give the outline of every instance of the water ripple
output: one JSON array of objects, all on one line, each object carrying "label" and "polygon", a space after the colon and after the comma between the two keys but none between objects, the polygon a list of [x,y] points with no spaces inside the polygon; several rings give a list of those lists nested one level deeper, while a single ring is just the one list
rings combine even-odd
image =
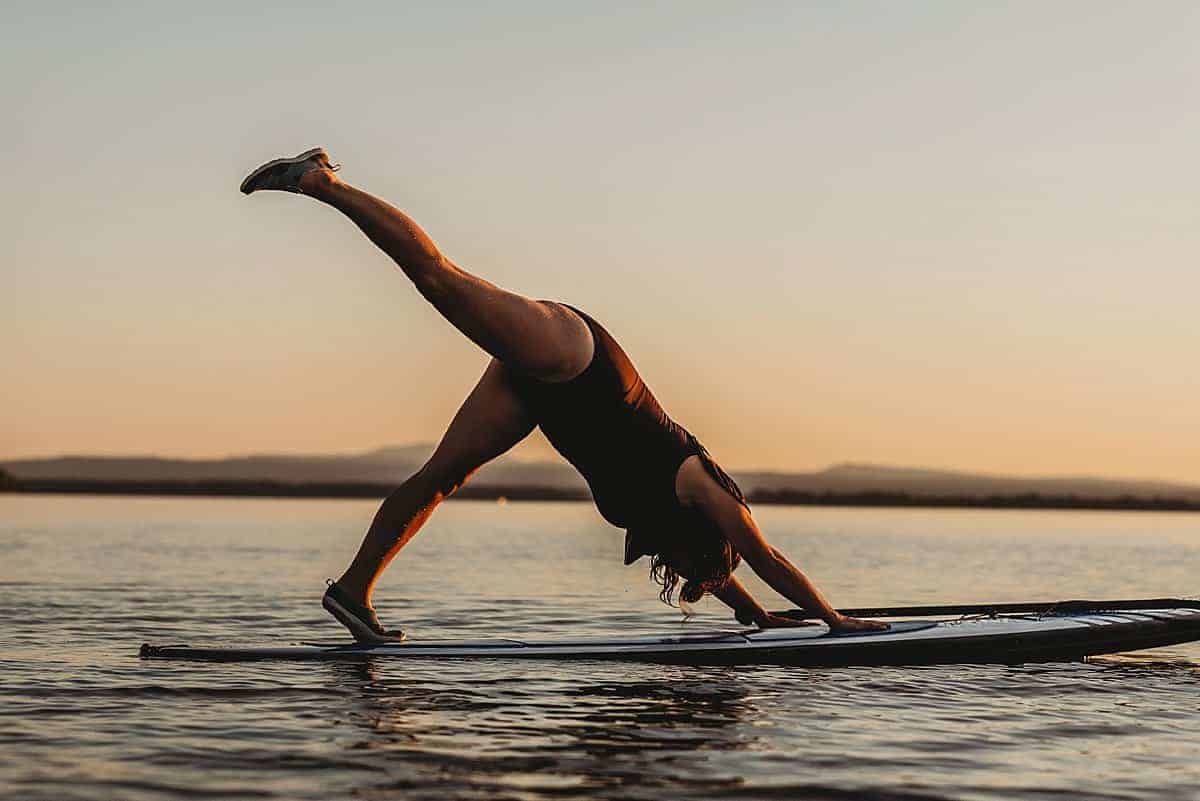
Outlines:
[{"label": "water ripple", "polygon": [[[1194,799],[1200,796],[1200,717],[1194,707],[1200,680],[1200,647],[1186,646],[1062,665],[799,670],[780,666],[702,667],[590,663],[513,663],[195,664],[142,661],[135,656],[142,641],[200,643],[290,641],[341,636],[317,605],[324,575],[336,574],[374,508],[357,502],[0,498],[10,514],[0,514],[0,609],[8,611],[0,638],[0,796],[25,801],[108,798],[467,799],[805,799],[904,801],[1043,799]],[[1050,596],[1081,559],[1095,585],[1072,585],[1070,595],[1161,595],[1198,574],[1200,549],[1194,517],[769,509],[762,522],[840,598],[863,604]],[[728,621],[703,603],[698,622],[685,624],[657,603],[642,570],[623,569],[616,558],[620,543],[581,504],[510,505],[498,521],[490,504],[450,504],[416,541],[379,596],[381,613],[421,637],[672,631]],[[1164,546],[1135,551],[1148,585],[1129,583],[1136,538]],[[913,576],[939,578],[927,595],[913,589]]]}]

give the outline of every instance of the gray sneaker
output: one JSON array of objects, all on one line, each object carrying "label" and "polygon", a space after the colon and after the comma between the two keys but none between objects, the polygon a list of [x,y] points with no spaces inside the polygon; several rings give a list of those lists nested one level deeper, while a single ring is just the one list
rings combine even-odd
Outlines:
[{"label": "gray sneaker", "polygon": [[272,160],[254,170],[245,178],[240,187],[241,193],[248,194],[260,190],[275,190],[302,193],[298,180],[305,174],[317,170],[337,171],[341,165],[331,163],[327,153],[323,148],[314,148],[292,158],[283,158]]},{"label": "gray sneaker", "polygon": [[355,600],[337,583],[327,579],[327,589],[322,600],[323,607],[348,629],[358,642],[367,643],[396,642],[406,639],[402,630],[385,630],[373,609],[362,604]]}]

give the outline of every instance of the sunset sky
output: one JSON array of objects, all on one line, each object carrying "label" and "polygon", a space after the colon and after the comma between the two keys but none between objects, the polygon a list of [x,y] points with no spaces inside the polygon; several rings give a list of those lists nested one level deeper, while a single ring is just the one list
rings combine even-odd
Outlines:
[{"label": "sunset sky", "polygon": [[[0,57],[1,145],[9,186],[0,196],[0,327],[4,397],[0,459],[82,452],[202,457],[251,452],[348,452],[437,439],[487,359],[429,309],[397,270],[337,214],[301,196],[238,193],[243,174],[263,161],[323,144],[344,167],[341,176],[409,210],[457,263],[508,288],[585,307],[619,338],[668,410],[731,468],[811,469],[847,460],[1014,473],[1156,477],[1200,482],[1200,104],[1200,5],[1181,3],[683,3],[615,9],[603,3],[329,4],[263,10],[258,3],[125,4],[115,9],[19,1],[6,12]],[[530,458],[550,452],[540,439],[521,451]]]}]

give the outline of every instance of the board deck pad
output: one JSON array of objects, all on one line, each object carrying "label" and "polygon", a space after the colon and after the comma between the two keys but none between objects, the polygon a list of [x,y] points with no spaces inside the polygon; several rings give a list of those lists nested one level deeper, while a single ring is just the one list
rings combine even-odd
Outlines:
[{"label": "board deck pad", "polygon": [[[741,628],[729,630],[712,630],[674,635],[650,635],[642,637],[625,637],[570,639],[535,641],[505,638],[465,640],[437,639],[395,642],[396,647],[438,648],[457,647],[530,647],[553,643],[560,646],[578,645],[595,646],[603,644],[613,645],[654,644],[679,644],[728,641],[752,636],[759,637],[767,632],[756,628]],[[843,632],[829,632],[823,627],[806,627],[812,637],[842,638],[868,636],[884,633],[875,631]],[[936,621],[901,621],[890,623],[889,632],[907,632],[936,627]],[[353,640],[334,641],[302,641],[300,645],[328,648],[352,648],[361,645]],[[779,629],[794,632],[798,629]]]},{"label": "board deck pad", "polygon": [[1186,607],[1056,614],[1009,614],[937,620],[898,620],[886,631],[831,633],[824,624],[795,628],[728,628],[664,635],[589,637],[550,639],[415,639],[392,643],[361,644],[350,641],[230,647],[175,645],[142,645],[143,658],[219,661],[290,660],[364,660],[408,658],[621,660],[697,664],[784,664],[802,666],[899,665],[967,663],[1013,663],[1075,660],[1093,655],[1138,650],[1200,640],[1200,609]]}]

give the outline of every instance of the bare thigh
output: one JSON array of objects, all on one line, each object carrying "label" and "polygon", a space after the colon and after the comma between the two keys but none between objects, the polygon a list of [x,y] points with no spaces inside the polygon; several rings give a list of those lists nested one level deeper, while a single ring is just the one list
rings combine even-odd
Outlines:
[{"label": "bare thigh", "polygon": [[532,299],[495,286],[483,279],[452,268],[458,272],[444,274],[441,293],[428,292],[424,294],[445,318],[479,347],[519,372],[544,381],[557,382],[569,380],[583,371],[592,359],[594,345],[589,327],[579,315],[559,302]]},{"label": "bare thigh", "polygon": [[532,432],[536,422],[515,390],[510,368],[494,358],[455,415],[424,470],[436,482],[438,491],[449,493],[465,482],[481,466],[509,450]]},{"label": "bare thigh", "polygon": [[452,325],[489,354],[525,374],[547,381],[567,381],[585,369],[591,358],[593,344],[588,324],[560,304],[535,300],[501,288],[459,267],[441,254],[430,238],[410,217],[387,202],[325,174],[326,181],[310,187],[304,191],[345,213],[376,245],[389,255],[413,282],[416,288]]}]

